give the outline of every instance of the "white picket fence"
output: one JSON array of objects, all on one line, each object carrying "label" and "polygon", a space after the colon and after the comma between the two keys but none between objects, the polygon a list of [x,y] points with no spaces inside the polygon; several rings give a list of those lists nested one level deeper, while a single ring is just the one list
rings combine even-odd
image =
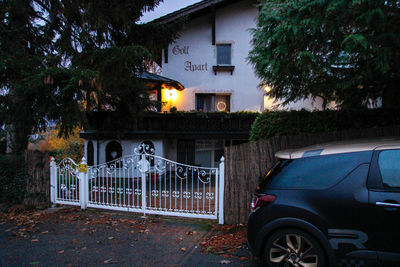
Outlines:
[{"label": "white picket fence", "polygon": [[224,223],[223,211],[224,181],[224,160],[222,156],[219,168],[206,168],[181,164],[155,155],[136,152],[135,154],[117,159],[113,161],[95,166],[88,166],[84,157],[79,165],[69,158],[64,159],[57,165],[53,157],[50,164],[51,202],[55,204],[62,204],[80,206],[83,210],[88,207],[141,213],[145,214],[153,214],[218,220],[220,224]]}]

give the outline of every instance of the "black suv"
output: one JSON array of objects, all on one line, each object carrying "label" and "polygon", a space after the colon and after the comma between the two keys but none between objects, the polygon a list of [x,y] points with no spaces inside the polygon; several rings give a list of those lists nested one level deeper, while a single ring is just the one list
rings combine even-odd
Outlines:
[{"label": "black suv", "polygon": [[296,150],[278,152],[276,155],[278,162],[263,178],[256,190],[252,204],[252,210],[248,222],[248,244],[254,255],[261,256],[266,266],[301,266],[308,267],[331,266],[400,266],[400,139],[388,139],[341,143],[329,143]]}]

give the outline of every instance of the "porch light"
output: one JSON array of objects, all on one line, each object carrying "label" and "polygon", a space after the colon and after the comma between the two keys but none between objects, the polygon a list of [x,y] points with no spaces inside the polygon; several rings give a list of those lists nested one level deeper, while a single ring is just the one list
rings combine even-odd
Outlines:
[{"label": "porch light", "polygon": [[269,85],[264,85],[264,89],[265,93],[269,93],[272,89]]},{"label": "porch light", "polygon": [[168,101],[172,101],[176,100],[176,99],[178,96],[178,91],[175,89],[166,89],[165,99]]}]

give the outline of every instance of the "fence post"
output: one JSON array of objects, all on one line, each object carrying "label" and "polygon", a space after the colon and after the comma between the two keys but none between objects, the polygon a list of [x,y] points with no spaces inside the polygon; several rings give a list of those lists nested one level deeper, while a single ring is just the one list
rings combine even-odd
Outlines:
[{"label": "fence post", "polygon": [[52,206],[54,206],[56,202],[56,196],[57,178],[57,168],[56,163],[54,157],[50,157],[50,201]]},{"label": "fence post", "polygon": [[224,157],[222,156],[220,165],[219,166],[219,199],[218,197],[219,203],[219,209],[218,214],[219,224],[224,224],[224,168]]},{"label": "fence post", "polygon": [[78,166],[79,189],[79,197],[81,209],[84,210],[87,208],[88,196],[88,180],[87,167],[87,163],[85,157],[83,157],[81,162]]},{"label": "fence post", "polygon": [[139,162],[139,171],[141,172],[142,188],[141,192],[142,196],[142,203],[143,217],[145,217],[146,213],[147,204],[146,197],[146,172],[148,172],[150,167],[150,163],[146,160],[145,155],[146,154],[142,154],[141,156],[141,160]]}]

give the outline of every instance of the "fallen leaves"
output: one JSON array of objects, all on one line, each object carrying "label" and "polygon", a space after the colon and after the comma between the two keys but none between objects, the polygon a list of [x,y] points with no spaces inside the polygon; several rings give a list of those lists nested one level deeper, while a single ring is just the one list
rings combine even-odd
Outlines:
[{"label": "fallen leaves", "polygon": [[[29,237],[29,235],[38,231],[39,225],[49,220],[54,214],[50,212],[44,211],[46,210],[41,211],[33,210],[35,211],[29,210],[25,210],[22,208],[9,209],[11,210],[7,213],[0,213],[0,221],[3,223],[13,223],[15,226],[11,229],[7,229],[6,232],[13,231],[13,235],[25,238]],[[60,210],[59,213],[68,213],[77,210],[76,208],[66,208]],[[44,234],[49,232],[47,230],[41,233]]]},{"label": "fallen leaves", "polygon": [[[7,223],[14,225],[10,228],[5,230],[5,232],[11,232],[11,236],[15,237],[37,239],[32,235],[43,234],[48,234],[50,229],[40,229],[40,225],[47,225],[47,223],[56,224],[73,224],[77,226],[80,233],[90,235],[96,234],[96,226],[105,225],[109,229],[113,229],[118,234],[124,231],[127,227],[132,235],[133,234],[138,232],[147,234],[151,233],[149,228],[155,223],[151,220],[141,221],[136,219],[126,218],[116,218],[109,214],[103,214],[83,212],[77,207],[64,207],[54,211],[43,210],[41,211],[24,210],[23,205],[21,207],[10,209],[8,213],[4,213],[0,212],[0,222],[2,225]],[[74,238],[71,243],[76,244],[78,243]]]},{"label": "fallen leaves", "polygon": [[247,241],[246,230],[245,225],[225,225],[221,226],[220,225],[216,226],[213,226],[213,228],[209,235],[208,235],[200,242],[201,248],[202,246],[201,253],[210,253],[223,255],[224,254],[229,254],[233,255],[237,249],[244,247]]},{"label": "fallen leaves", "polygon": [[[119,215],[110,213],[104,214],[96,212],[83,212],[78,208],[73,207],[71,208],[62,208],[52,212],[46,211],[12,211],[8,214],[0,213],[0,223],[7,225],[5,232],[11,232],[11,238],[27,238],[27,242],[33,243],[46,242],[62,227],[67,226],[78,233],[70,238],[65,246],[58,246],[63,250],[56,250],[56,254],[71,255],[89,250],[86,246],[93,248],[89,243],[82,241],[87,237],[99,245],[95,249],[110,243],[114,246],[128,234],[128,244],[132,247],[141,247],[136,241],[149,239],[153,234],[159,233],[154,242],[162,243],[163,239],[172,240],[178,244],[176,251],[183,254],[188,252],[189,248],[185,240],[199,239],[204,230],[200,230],[181,226],[172,227],[164,225],[155,227],[160,221],[148,219],[144,220],[136,218],[118,218]],[[220,264],[230,264],[232,257],[244,261],[249,259],[241,254],[235,254],[237,249],[245,247],[246,239],[246,230],[243,225],[227,226],[213,225],[209,234],[201,239],[199,243],[200,244],[202,253],[213,253],[219,255],[223,260]],[[100,259],[106,264],[119,263],[114,258]],[[102,235],[103,231],[107,231],[107,235]]]}]

